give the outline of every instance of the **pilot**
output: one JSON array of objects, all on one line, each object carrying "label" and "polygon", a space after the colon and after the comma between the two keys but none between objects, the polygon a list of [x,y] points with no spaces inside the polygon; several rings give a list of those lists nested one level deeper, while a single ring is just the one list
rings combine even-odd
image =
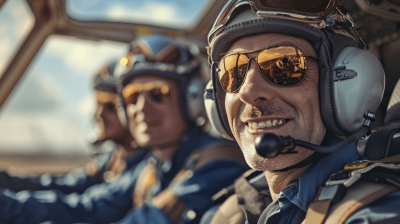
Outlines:
[{"label": "pilot", "polygon": [[[231,187],[226,188],[214,197],[216,203],[223,203],[210,209],[203,217],[200,223],[246,223],[250,224],[285,223],[400,223],[399,164],[399,155],[389,150],[393,133],[400,132],[400,123],[384,126],[370,135],[369,139],[360,137],[369,135],[371,123],[382,98],[384,87],[384,73],[380,61],[372,54],[357,33],[357,27],[346,9],[336,0],[319,1],[313,0],[296,1],[288,0],[277,1],[257,0],[252,1],[232,0],[226,4],[208,35],[209,46],[207,47],[212,71],[212,80],[206,88],[205,101],[210,121],[222,136],[237,141],[249,166],[255,170],[246,173]],[[294,50],[304,57],[306,68],[300,78],[286,82],[277,82],[268,70],[263,70],[262,65],[271,63],[272,57],[284,59],[287,52]],[[237,64],[247,64],[247,69],[243,71],[244,80],[234,86],[221,81]],[[359,153],[356,140],[367,141],[366,147],[359,146]]]},{"label": "pilot", "polygon": [[247,169],[243,155],[235,142],[214,138],[203,131],[201,127],[205,120],[203,96],[204,84],[201,59],[187,47],[173,40],[160,36],[140,37],[132,43],[132,48],[128,54],[120,60],[114,71],[120,78],[119,92],[123,100],[116,107],[123,110],[126,115],[129,131],[140,147],[150,149],[141,154],[142,161],[128,171],[122,173],[118,179],[112,182],[93,186],[80,195],[76,194],[63,195],[53,191],[22,191],[17,194],[4,189],[0,195],[0,223],[40,223],[46,221],[52,221],[58,223],[112,223],[121,220],[126,223],[189,223],[198,222],[203,213],[212,206],[211,196],[225,186],[229,185]]},{"label": "pilot", "polygon": [[[0,186],[16,192],[24,190],[48,190],[50,189],[57,190],[65,194],[74,193],[82,193],[91,186],[101,183],[105,181],[110,182],[120,175],[122,171],[128,169],[138,162],[134,155],[141,150],[136,144],[132,137],[124,126],[118,119],[117,112],[115,106],[117,99],[117,86],[118,80],[114,75],[115,62],[101,69],[95,77],[94,84],[97,104],[95,118],[99,128],[99,136],[93,145],[98,154],[97,158],[83,167],[75,169],[67,174],[58,176],[46,174],[36,177],[31,177],[11,176],[6,172],[0,172]],[[102,144],[107,141],[107,144]]]}]

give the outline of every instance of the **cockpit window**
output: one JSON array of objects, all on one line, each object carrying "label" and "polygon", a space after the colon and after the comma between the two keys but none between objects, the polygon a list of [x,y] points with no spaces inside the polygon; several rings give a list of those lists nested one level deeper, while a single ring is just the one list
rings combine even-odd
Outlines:
[{"label": "cockpit window", "polygon": [[197,22],[201,19],[202,14],[205,13],[212,0],[106,0],[102,1],[94,0],[66,0],[66,6],[68,15],[77,20],[93,21],[97,20],[104,21],[129,22],[140,24],[161,26],[170,28],[181,29],[189,29],[195,26]]},{"label": "cockpit window", "polygon": [[94,76],[103,66],[116,60],[129,49],[128,44],[108,41],[91,41],[68,37],[52,35],[48,38],[35,58],[1,109],[0,114],[0,146],[1,153],[24,154],[68,155],[87,154],[91,148],[87,138],[88,134],[92,132],[95,126],[94,118],[95,111]]},{"label": "cockpit window", "polygon": [[29,33],[32,29],[35,21],[34,17],[28,6],[27,2],[23,0],[13,0],[11,1],[6,1],[2,7],[0,11],[0,77],[1,77],[13,56],[17,51]]}]

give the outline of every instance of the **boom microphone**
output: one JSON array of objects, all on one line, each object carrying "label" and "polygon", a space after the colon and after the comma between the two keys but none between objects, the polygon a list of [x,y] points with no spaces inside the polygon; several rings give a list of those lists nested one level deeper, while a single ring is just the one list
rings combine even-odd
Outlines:
[{"label": "boom microphone", "polygon": [[297,151],[294,151],[295,147],[298,146],[302,147],[321,153],[331,153],[337,151],[354,142],[370,132],[370,125],[373,120],[374,122],[375,115],[368,111],[364,114],[365,122],[360,130],[339,143],[331,146],[321,146],[299,140],[295,140],[289,136],[285,137],[276,135],[271,133],[267,133],[261,134],[256,138],[255,142],[255,146],[257,153],[261,156],[265,158],[273,158],[281,154],[288,154],[297,153]]}]

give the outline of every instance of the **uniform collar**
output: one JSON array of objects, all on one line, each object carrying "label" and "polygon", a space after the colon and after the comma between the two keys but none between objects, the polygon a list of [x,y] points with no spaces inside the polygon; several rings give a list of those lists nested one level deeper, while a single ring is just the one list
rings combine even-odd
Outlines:
[{"label": "uniform collar", "polygon": [[[324,157],[320,160],[311,166],[300,176],[299,181],[292,184],[287,187],[282,191],[280,195],[280,199],[284,197],[304,211],[306,212],[311,202],[315,197],[319,187],[324,185],[331,175],[338,172],[342,170],[345,164],[352,162],[358,159],[359,155],[355,143],[353,143],[336,152],[330,154]],[[335,137],[332,142],[332,144],[335,144],[343,140],[342,139]]]}]

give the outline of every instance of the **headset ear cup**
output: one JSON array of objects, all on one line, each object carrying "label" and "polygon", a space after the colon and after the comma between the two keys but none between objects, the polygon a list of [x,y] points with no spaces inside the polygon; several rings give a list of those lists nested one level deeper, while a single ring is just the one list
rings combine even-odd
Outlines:
[{"label": "headset ear cup", "polygon": [[218,133],[224,138],[230,140],[234,140],[226,131],[218,113],[216,102],[214,98],[214,91],[213,87],[212,80],[210,80],[207,85],[205,90],[204,97],[204,103],[207,115],[211,124]]},{"label": "headset ear cup", "polygon": [[328,49],[329,49],[326,42],[321,45],[319,53],[319,73],[320,77],[319,84],[320,111],[322,119],[327,129],[336,135],[345,136],[349,134],[342,129],[338,123],[336,119],[336,106],[334,102],[333,81],[333,69],[332,60]]},{"label": "headset ear cup", "polygon": [[385,77],[383,68],[379,59],[370,51],[354,47],[347,47],[342,50],[337,59],[334,66],[333,77],[333,90],[336,119],[343,131],[351,134],[356,132],[362,128],[364,121],[364,113],[368,111],[375,113],[379,106],[383,96],[385,85]]},{"label": "headset ear cup", "polygon": [[189,119],[195,123],[199,126],[203,125],[205,122],[205,111],[203,99],[202,97],[204,88],[205,88],[205,82],[202,78],[198,77],[192,77],[188,83],[186,91],[186,103]]}]

